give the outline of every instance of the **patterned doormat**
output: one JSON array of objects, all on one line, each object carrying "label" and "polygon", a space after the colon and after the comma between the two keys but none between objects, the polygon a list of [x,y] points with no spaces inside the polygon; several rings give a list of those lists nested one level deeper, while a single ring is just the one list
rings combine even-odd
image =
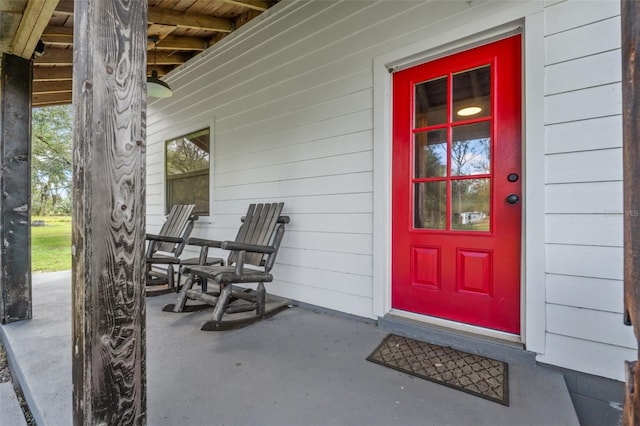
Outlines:
[{"label": "patterned doormat", "polygon": [[483,398],[508,406],[509,405],[508,364],[503,362],[453,349],[390,334],[383,341],[372,353],[367,360],[414,376],[450,387]]}]

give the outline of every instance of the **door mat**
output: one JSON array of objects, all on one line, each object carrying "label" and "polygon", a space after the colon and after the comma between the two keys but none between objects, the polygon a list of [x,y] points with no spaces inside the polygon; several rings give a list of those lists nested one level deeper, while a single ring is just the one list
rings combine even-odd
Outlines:
[{"label": "door mat", "polygon": [[414,376],[437,383],[483,398],[509,406],[508,367],[507,363],[453,349],[390,334],[383,341],[372,353],[367,360]]}]

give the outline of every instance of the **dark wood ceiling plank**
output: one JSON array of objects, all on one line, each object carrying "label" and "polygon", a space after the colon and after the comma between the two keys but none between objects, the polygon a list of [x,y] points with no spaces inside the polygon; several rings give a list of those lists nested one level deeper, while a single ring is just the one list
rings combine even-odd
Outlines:
[{"label": "dark wood ceiling plank", "polygon": [[156,52],[149,52],[147,60],[148,65],[180,65],[186,62],[192,55],[185,53],[178,52],[176,53],[160,51]]},{"label": "dark wood ceiling plank", "polygon": [[73,50],[69,49],[52,48],[48,48],[43,55],[34,59],[34,65],[48,65],[73,66]]},{"label": "dark wood ceiling plank", "polygon": [[55,12],[61,14],[69,15],[73,15],[74,11],[74,0],[59,0],[57,7],[55,8]]},{"label": "dark wood ceiling plank", "polygon": [[270,3],[268,1],[250,0],[218,0],[220,2],[243,7],[255,10],[262,12],[266,10],[270,7]]},{"label": "dark wood ceiling plank", "polygon": [[59,93],[72,92],[72,80],[66,80],[62,81],[58,80],[51,80],[47,81],[34,81],[32,89],[33,94],[42,94]]},{"label": "dark wood ceiling plank", "polygon": [[231,32],[235,28],[231,20],[200,14],[190,14],[152,7],[149,7],[148,16],[149,23],[172,25],[189,28],[206,29],[221,32]]},{"label": "dark wood ceiling plank", "polygon": [[[69,66],[73,65],[73,51],[70,49],[62,49],[50,48],[46,50],[44,55],[34,59],[34,64],[37,66],[47,65],[48,66],[56,65],[61,66]],[[190,59],[191,55],[184,53],[171,53],[160,51],[149,55],[148,60],[149,64],[168,65],[180,65]]]},{"label": "dark wood ceiling plank", "polygon": [[42,34],[44,36],[62,36],[60,37],[69,36],[73,36],[73,28],[71,27],[56,26],[48,25],[44,30]]},{"label": "dark wood ceiling plank", "polygon": [[[223,32],[231,32],[234,28],[231,20],[220,18],[213,16],[201,14],[185,13],[157,7],[148,7],[148,23],[204,29]],[[73,0],[61,0],[56,9],[56,13],[67,14],[73,14]]]},{"label": "dark wood ceiling plank", "polygon": [[147,32],[148,37],[154,36],[161,40],[173,33],[178,27],[174,26],[166,25],[153,24],[149,24]]},{"label": "dark wood ceiling plank", "polygon": [[55,46],[60,47],[60,46],[67,47],[73,44],[73,35],[42,35],[41,40],[47,45],[51,45]]},{"label": "dark wood ceiling plank", "polygon": [[54,67],[34,66],[34,81],[59,80],[72,80],[72,66]]},{"label": "dark wood ceiling plank", "polygon": [[[208,43],[205,39],[194,37],[178,37],[169,35],[158,42],[155,48],[159,50],[175,50],[198,51],[203,51],[208,47]],[[154,48],[154,44],[149,41],[148,46],[148,50]]]},{"label": "dark wood ceiling plank", "polygon": [[72,103],[71,99],[63,99],[65,100],[53,101],[52,102],[34,103],[32,100],[32,106],[35,107],[45,107],[54,106],[65,105],[69,105]]}]

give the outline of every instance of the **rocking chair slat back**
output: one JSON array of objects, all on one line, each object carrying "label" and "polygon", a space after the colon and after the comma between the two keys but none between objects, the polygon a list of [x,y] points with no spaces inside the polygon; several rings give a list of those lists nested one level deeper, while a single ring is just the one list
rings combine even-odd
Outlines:
[{"label": "rocking chair slat back", "polygon": [[[249,244],[262,245],[270,245],[270,240],[274,233],[274,229],[277,223],[285,203],[272,203],[270,204],[251,204],[249,208],[246,216],[241,219],[243,223],[239,230],[238,234],[235,241]],[[247,252],[244,263],[259,266],[265,266],[265,259],[268,255],[261,253]],[[234,264],[237,260],[238,252],[232,252],[229,256],[228,261],[228,265]]]},{"label": "rocking chair slat back", "polygon": [[[187,205],[173,205],[166,220],[158,234],[162,236],[177,237],[182,237],[186,227],[188,226],[193,211],[195,207],[194,203]],[[185,244],[179,244],[167,242],[162,242],[156,245],[156,250],[166,252],[177,254],[176,250]]]}]

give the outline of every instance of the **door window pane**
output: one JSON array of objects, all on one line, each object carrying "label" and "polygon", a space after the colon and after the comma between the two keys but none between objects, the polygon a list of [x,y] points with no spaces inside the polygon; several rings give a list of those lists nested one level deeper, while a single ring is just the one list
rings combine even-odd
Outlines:
[{"label": "door window pane", "polygon": [[436,181],[434,182],[423,182],[414,184],[414,227],[428,229],[446,229],[446,196],[447,186],[446,181]]},{"label": "door window pane", "polygon": [[451,208],[451,230],[478,231],[490,231],[490,205],[491,181],[488,177],[484,179],[470,179],[456,180],[452,181]]},{"label": "door window pane", "polygon": [[209,155],[210,147],[210,130],[208,128],[203,130],[171,140],[166,141],[166,210],[169,211],[173,205],[186,204],[195,204],[194,214],[209,215],[209,187],[210,165]]},{"label": "door window pane", "polygon": [[490,121],[473,124],[453,127],[452,134],[451,165],[451,172],[452,176],[456,176],[486,174],[490,174],[491,136],[490,138],[491,126]]},{"label": "door window pane", "polygon": [[439,124],[443,124],[447,122],[447,77],[443,77],[415,85],[415,113],[414,128],[422,128]]},{"label": "door window pane", "polygon": [[432,131],[419,133],[415,134],[415,178],[421,178],[447,176],[447,133],[446,128]]},{"label": "door window pane", "polygon": [[490,66],[474,69],[453,75],[453,122],[457,121],[489,116],[491,113],[490,93],[491,89],[491,74]]}]

